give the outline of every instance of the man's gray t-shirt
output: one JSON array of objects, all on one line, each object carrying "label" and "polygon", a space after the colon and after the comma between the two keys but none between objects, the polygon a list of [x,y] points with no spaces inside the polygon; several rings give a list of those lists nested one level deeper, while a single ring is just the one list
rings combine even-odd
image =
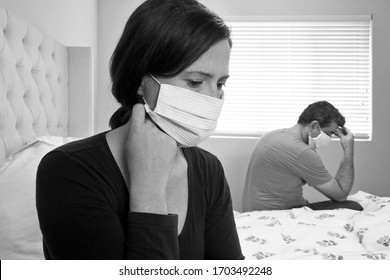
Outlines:
[{"label": "man's gray t-shirt", "polygon": [[259,139],[253,150],[248,168],[243,196],[243,211],[287,209],[308,204],[303,197],[303,191],[302,186],[306,183],[311,186],[315,186],[329,182],[332,178],[323,163],[317,152],[304,143],[300,136],[293,133],[286,129],[280,129],[268,133]]}]

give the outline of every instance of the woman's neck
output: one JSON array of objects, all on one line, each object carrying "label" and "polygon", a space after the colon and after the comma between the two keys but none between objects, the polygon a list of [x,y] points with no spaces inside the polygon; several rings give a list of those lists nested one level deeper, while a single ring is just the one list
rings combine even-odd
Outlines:
[{"label": "woman's neck", "polygon": [[124,125],[110,131],[106,135],[106,139],[111,152],[123,176],[127,186],[129,186],[129,174],[126,161],[126,150],[125,148],[127,140],[127,136],[129,131],[129,123]]}]

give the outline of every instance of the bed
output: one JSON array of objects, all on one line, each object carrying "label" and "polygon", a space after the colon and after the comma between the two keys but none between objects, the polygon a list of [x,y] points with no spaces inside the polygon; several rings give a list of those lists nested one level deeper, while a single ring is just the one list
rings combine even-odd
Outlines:
[{"label": "bed", "polygon": [[271,260],[285,260],[289,259],[302,260],[310,259],[329,260],[377,260],[390,259],[390,197],[379,197],[369,193],[359,191],[348,198],[358,202],[365,208],[362,212],[346,209],[314,211],[307,207],[298,208],[290,210],[256,211],[240,213],[235,213],[236,224],[242,249],[246,259]]},{"label": "bed", "polygon": [[16,15],[0,6],[0,170],[0,259],[43,259],[42,238],[39,230],[35,206],[35,176],[38,163],[45,153],[57,146],[93,134],[93,100],[92,51],[91,47],[65,46],[53,38],[30,25]]}]

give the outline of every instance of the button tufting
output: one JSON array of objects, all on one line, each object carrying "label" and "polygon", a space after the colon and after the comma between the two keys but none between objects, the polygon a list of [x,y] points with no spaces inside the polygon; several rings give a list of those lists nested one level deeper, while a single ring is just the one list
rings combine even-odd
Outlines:
[{"label": "button tufting", "polygon": [[[59,94],[68,93],[67,84],[57,92],[58,83],[67,83],[68,59],[66,47],[56,43],[43,35],[36,29],[30,30],[30,27],[20,20],[14,20],[3,17],[3,11],[0,7],[2,24],[0,22],[0,53],[1,57],[0,66],[0,72],[5,70],[12,72],[12,76],[7,75],[3,82],[0,74],[0,86],[3,90],[0,95],[4,97],[4,102],[0,101],[0,107],[5,107],[10,118],[6,120],[6,128],[12,131],[10,141],[14,142],[7,154],[29,142],[26,138],[30,137],[33,132],[50,134],[45,127],[49,128],[50,132],[67,133],[67,124],[59,123],[57,119],[67,119],[67,114],[61,104],[52,104],[52,100],[60,101]],[[60,76],[57,72],[66,72]],[[4,121],[1,117],[0,124]]]}]

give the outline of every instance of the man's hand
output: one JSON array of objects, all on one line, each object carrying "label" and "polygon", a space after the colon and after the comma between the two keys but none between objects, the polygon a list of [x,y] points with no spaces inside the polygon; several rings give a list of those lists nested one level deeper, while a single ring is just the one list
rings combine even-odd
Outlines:
[{"label": "man's hand", "polygon": [[[336,129],[335,133],[340,139],[340,141],[344,151],[353,152],[354,144],[354,135],[348,128],[344,127],[342,129],[339,128]],[[344,134],[342,130],[343,129],[345,133]]]}]

